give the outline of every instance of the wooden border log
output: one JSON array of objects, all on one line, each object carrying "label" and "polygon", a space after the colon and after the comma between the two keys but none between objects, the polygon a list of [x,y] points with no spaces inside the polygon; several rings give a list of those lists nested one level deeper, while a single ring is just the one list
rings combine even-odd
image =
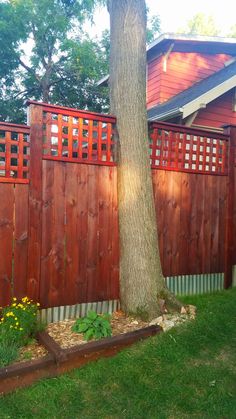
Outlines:
[{"label": "wooden border log", "polygon": [[109,357],[114,355],[125,347],[127,347],[140,340],[157,334],[163,331],[160,326],[150,326],[145,328],[131,332],[81,345],[77,345],[67,349],[63,349],[45,332],[39,333],[39,339],[49,351],[49,354],[39,359],[15,364],[0,369],[0,395],[9,393],[19,388],[27,387],[42,378],[48,378],[55,377],[97,359],[104,357]]}]

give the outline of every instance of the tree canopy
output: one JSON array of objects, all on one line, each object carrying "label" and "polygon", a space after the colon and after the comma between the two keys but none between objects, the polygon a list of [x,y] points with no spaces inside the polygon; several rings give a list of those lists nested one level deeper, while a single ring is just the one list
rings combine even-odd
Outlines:
[{"label": "tree canopy", "polygon": [[99,111],[107,105],[107,94],[97,89],[95,81],[107,73],[107,55],[101,44],[95,40],[91,40],[83,31],[82,26],[86,19],[92,19],[92,13],[98,1],[90,0],[20,0],[16,1],[10,0],[0,2],[0,43],[5,46],[0,51],[0,81],[1,97],[0,118],[20,122],[23,118],[23,112],[19,113],[24,100],[29,98],[83,108]]},{"label": "tree canopy", "polygon": [[[84,30],[84,24],[88,19],[92,20],[94,11],[97,5],[104,4],[104,0],[9,0],[5,1],[0,0],[0,43],[5,47],[0,49],[0,119],[15,122],[24,122],[25,116],[23,104],[26,99],[31,99],[100,112],[108,111],[109,103],[108,88],[97,87],[96,83],[100,78],[108,73],[108,60],[110,46],[109,31],[105,30],[101,39],[90,39],[88,35]],[[149,21],[147,40],[151,42],[160,29],[160,22],[158,17],[151,17]]]},{"label": "tree canopy", "polygon": [[205,15],[204,13],[197,13],[188,21],[186,27],[179,30],[178,32],[194,35],[216,36],[220,34],[220,31],[217,25],[212,16]]}]

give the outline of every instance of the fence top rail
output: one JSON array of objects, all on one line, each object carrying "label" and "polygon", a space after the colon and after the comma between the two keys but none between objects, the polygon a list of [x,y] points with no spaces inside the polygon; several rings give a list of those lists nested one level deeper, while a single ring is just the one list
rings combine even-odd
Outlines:
[{"label": "fence top rail", "polygon": [[162,122],[152,122],[149,124],[149,128],[153,129],[157,128],[164,129],[175,132],[184,133],[191,135],[199,136],[204,137],[217,139],[224,140],[229,140],[230,136],[227,134],[211,131],[200,129],[201,128],[198,129],[181,125],[174,124]]},{"label": "fence top rail", "polygon": [[21,124],[17,124],[13,123],[1,122],[0,120],[0,130],[10,131],[13,132],[24,133],[29,134],[30,128],[29,126]]},{"label": "fence top rail", "polygon": [[61,106],[54,105],[42,102],[32,101],[30,100],[26,102],[27,106],[31,105],[36,105],[41,106],[43,107],[43,111],[49,112],[57,114],[68,114],[71,116],[80,117],[86,119],[91,119],[100,121],[104,122],[108,122],[114,124],[116,123],[116,117],[112,115],[104,114],[88,111],[81,110],[73,108]]}]

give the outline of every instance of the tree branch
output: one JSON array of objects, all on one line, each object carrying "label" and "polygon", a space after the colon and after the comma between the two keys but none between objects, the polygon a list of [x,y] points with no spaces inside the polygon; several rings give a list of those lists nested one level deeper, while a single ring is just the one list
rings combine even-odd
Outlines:
[{"label": "tree branch", "polygon": [[32,68],[25,64],[21,59],[22,58],[19,58],[19,62],[20,64],[25,70],[33,75],[37,81],[40,81],[40,77],[38,76],[37,75]]}]

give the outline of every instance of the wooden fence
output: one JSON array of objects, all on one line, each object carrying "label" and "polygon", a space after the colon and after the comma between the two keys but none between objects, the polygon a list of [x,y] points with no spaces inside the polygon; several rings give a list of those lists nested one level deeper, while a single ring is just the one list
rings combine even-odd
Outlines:
[{"label": "wooden fence", "polygon": [[[29,126],[0,123],[0,305],[8,304],[12,296],[21,297],[27,295],[41,303],[43,307],[51,307],[97,301],[119,299],[119,249],[117,191],[117,173],[114,136],[115,117],[33,102],[29,102]],[[217,134],[164,123],[153,123],[150,127],[150,153],[158,225],[160,252],[164,276],[225,272],[225,286],[229,286],[232,278],[232,266],[236,261],[234,249],[235,219],[234,200],[235,190],[234,173],[235,169],[234,158],[235,128],[225,134]]]}]

